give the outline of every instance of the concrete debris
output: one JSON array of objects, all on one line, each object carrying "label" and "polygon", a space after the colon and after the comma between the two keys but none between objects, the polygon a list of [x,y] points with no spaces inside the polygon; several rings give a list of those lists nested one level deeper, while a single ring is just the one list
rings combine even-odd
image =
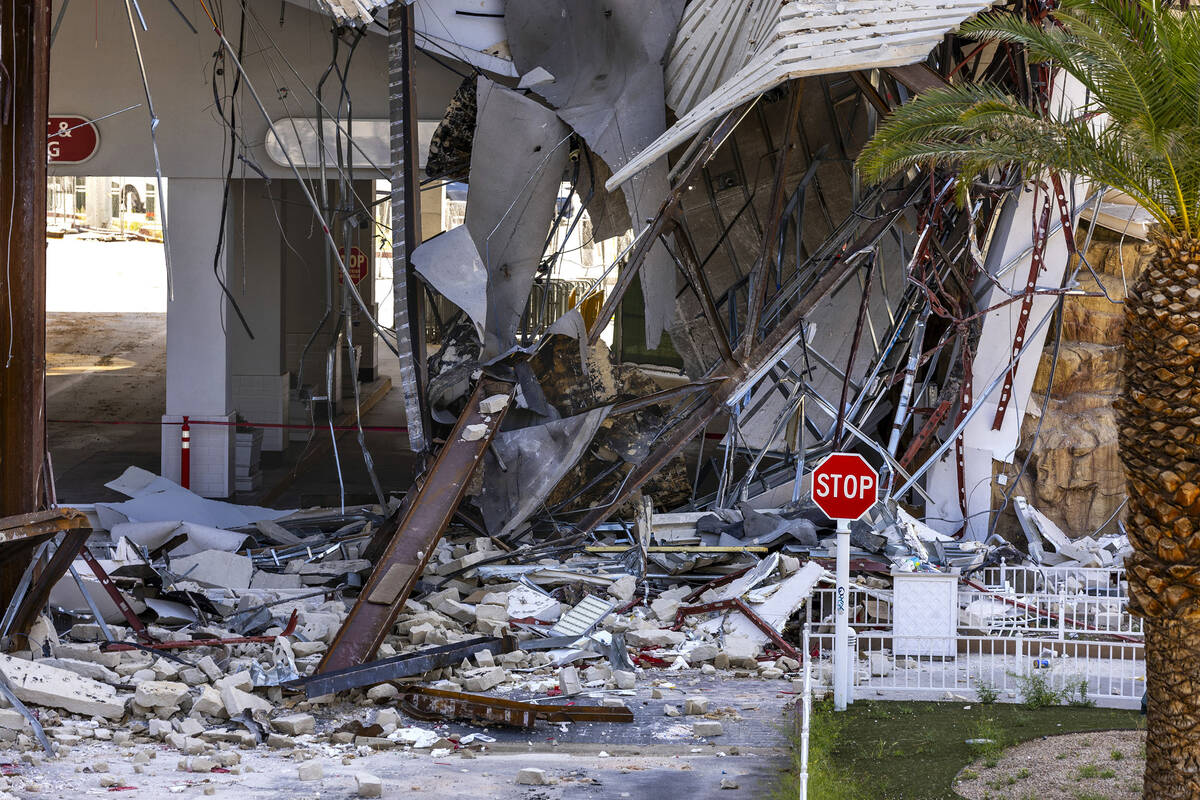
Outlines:
[{"label": "concrete debris", "polygon": [[545,771],[538,768],[523,768],[517,773],[516,782],[519,785],[546,785],[547,781]]},{"label": "concrete debris", "polygon": [[181,699],[189,694],[189,686],[182,683],[166,681],[149,680],[138,683],[133,700],[136,704],[145,708],[178,708]]},{"label": "concrete debris", "polygon": [[73,713],[117,719],[125,714],[125,702],[118,697],[115,687],[78,675],[71,671],[0,654],[0,673],[7,681],[16,695],[22,702],[62,709]]},{"label": "concrete debris", "polygon": [[369,798],[379,798],[383,796],[383,783],[382,779],[369,773],[361,772],[357,772],[355,776],[358,797]]},{"label": "concrete debris", "polygon": [[324,776],[323,766],[321,761],[316,760],[310,760],[302,763],[297,769],[299,781],[312,781],[321,780]]}]

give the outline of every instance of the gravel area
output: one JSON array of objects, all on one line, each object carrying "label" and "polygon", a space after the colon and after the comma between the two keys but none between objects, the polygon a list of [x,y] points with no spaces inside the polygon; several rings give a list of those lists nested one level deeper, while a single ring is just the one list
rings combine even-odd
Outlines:
[{"label": "gravel area", "polygon": [[969,800],[1140,800],[1144,763],[1144,731],[1109,731],[1105,732],[1068,734],[1037,739],[1006,749],[996,757],[979,759],[960,772],[953,788]]}]

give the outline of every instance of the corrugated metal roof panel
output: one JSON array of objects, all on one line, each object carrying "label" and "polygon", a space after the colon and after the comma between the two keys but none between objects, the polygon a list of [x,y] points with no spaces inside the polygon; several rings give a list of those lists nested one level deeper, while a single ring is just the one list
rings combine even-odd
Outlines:
[{"label": "corrugated metal roof panel", "polygon": [[886,5],[876,0],[788,0],[752,0],[748,11],[745,0],[698,0],[688,7],[666,70],[668,103],[683,115],[678,122],[615,173],[606,184],[611,191],[700,131],[706,123],[788,80],[813,75],[905,65],[922,60],[944,36],[973,15],[991,6],[993,0],[912,0]]}]

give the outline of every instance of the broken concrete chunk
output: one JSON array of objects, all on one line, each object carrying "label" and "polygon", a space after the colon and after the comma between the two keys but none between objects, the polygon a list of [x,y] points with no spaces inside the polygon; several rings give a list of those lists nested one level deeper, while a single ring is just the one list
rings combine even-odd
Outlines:
[{"label": "broken concrete chunk", "polygon": [[243,670],[224,677],[214,682],[215,689],[222,690],[228,686],[244,691],[249,691],[252,687],[252,679],[249,670]]},{"label": "broken concrete chunk", "polygon": [[559,684],[560,690],[563,696],[573,696],[581,693],[583,688],[577,668],[569,666],[560,670],[559,677]]},{"label": "broken concrete chunk", "polygon": [[297,658],[301,658],[325,652],[329,646],[324,641],[304,642],[296,641],[292,643],[292,648],[294,653]]},{"label": "broken concrete chunk", "polygon": [[302,763],[298,769],[298,778],[302,781],[313,781],[323,779],[323,767],[321,762],[317,760],[310,760]]},{"label": "broken concrete chunk", "polygon": [[51,647],[51,651],[56,658],[65,658],[87,661],[100,664],[110,669],[115,669],[121,661],[121,652],[102,652],[96,644],[89,645],[66,643],[60,643]]},{"label": "broken concrete chunk", "polygon": [[125,703],[116,696],[116,691],[112,686],[86,678],[69,671],[0,654],[0,672],[8,681],[17,697],[25,702],[67,710],[73,713],[110,718],[118,718],[124,715]]},{"label": "broken concrete chunk", "polygon": [[686,636],[683,632],[663,629],[645,629],[625,632],[626,643],[633,647],[666,647],[680,645],[685,641]]},{"label": "broken concrete chunk", "polygon": [[616,684],[618,689],[631,689],[635,688],[636,680],[636,673],[623,670],[614,670],[612,676]]},{"label": "broken concrete chunk", "polygon": [[378,703],[385,702],[398,696],[399,690],[393,685],[389,683],[384,683],[372,687],[368,690],[367,695],[368,699]]},{"label": "broken concrete chunk", "polygon": [[29,722],[23,715],[16,711],[11,709],[0,709],[0,728],[8,730],[21,731],[30,728]]},{"label": "broken concrete chunk", "polygon": [[481,414],[488,415],[495,414],[505,409],[508,404],[509,400],[508,396],[503,394],[496,394],[483,399],[479,404],[479,410]]},{"label": "broken concrete chunk", "polygon": [[133,700],[139,705],[146,708],[178,708],[181,699],[189,693],[189,687],[183,683],[168,681],[150,681],[141,681],[137,686]]},{"label": "broken concrete chunk", "polygon": [[383,791],[383,784],[382,779],[372,774],[361,772],[355,775],[358,796],[366,798],[377,798],[382,797]]},{"label": "broken concrete chunk", "polygon": [[297,735],[315,732],[315,719],[312,714],[298,713],[271,719],[271,725],[284,734]]},{"label": "broken concrete chunk", "polygon": [[702,715],[707,713],[709,702],[707,698],[696,696],[692,696],[685,699],[684,713],[689,716],[694,715]]},{"label": "broken concrete chunk", "polygon": [[538,768],[523,768],[519,770],[516,780],[517,785],[547,785],[545,771]]},{"label": "broken concrete chunk", "polygon": [[681,715],[677,707],[669,704],[664,704],[664,715],[668,717],[677,717]]},{"label": "broken concrete chunk", "polygon": [[892,665],[891,660],[885,653],[873,652],[868,657],[870,673],[872,677],[884,677],[890,675],[892,670]]},{"label": "broken concrete chunk", "polygon": [[225,712],[224,704],[218,691],[210,686],[205,686],[201,691],[200,697],[193,703],[192,710],[197,713],[213,717],[223,716]]},{"label": "broken concrete chunk", "polygon": [[195,664],[205,675],[209,681],[215,681],[225,676],[224,673],[215,663],[211,656],[206,655]]},{"label": "broken concrete chunk", "polygon": [[461,437],[463,441],[477,441],[482,439],[487,435],[489,428],[488,424],[479,423],[477,424],[468,424],[463,430]]},{"label": "broken concrete chunk", "polygon": [[269,701],[228,685],[220,691],[221,698],[227,714],[231,717],[235,717],[248,710],[253,714],[260,711],[268,713],[275,709]]},{"label": "broken concrete chunk", "polygon": [[477,674],[467,677],[463,684],[466,691],[471,692],[482,692],[490,690],[504,681],[508,675],[501,666],[482,670]]},{"label": "broken concrete chunk", "polygon": [[735,668],[758,669],[757,656],[761,649],[760,645],[756,642],[746,638],[737,636],[726,636],[722,651],[728,658],[729,666]]},{"label": "broken concrete chunk", "polygon": [[622,603],[627,603],[632,599],[637,587],[636,579],[631,575],[625,575],[612,583],[607,588],[607,593]]},{"label": "broken concrete chunk", "polygon": [[714,720],[705,720],[693,723],[693,735],[700,737],[705,737],[718,736],[723,734],[723,730],[721,722]]},{"label": "broken concrete chunk", "polygon": [[112,684],[120,683],[121,679],[117,673],[100,664],[87,661],[65,658],[38,658],[37,663],[70,671],[83,677],[102,682]]},{"label": "broken concrete chunk", "polygon": [[678,600],[670,598],[659,598],[651,603],[651,609],[657,618],[662,621],[670,623],[674,622],[676,614],[679,608],[680,604]]}]

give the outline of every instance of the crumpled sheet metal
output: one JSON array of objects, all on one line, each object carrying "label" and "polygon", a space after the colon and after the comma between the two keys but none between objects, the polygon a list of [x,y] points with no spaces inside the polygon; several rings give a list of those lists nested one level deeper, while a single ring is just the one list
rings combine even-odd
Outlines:
[{"label": "crumpled sheet metal", "polygon": [[415,269],[430,286],[464,311],[473,323],[481,341],[485,338],[488,298],[488,273],[467,227],[462,224],[424,242],[413,251],[412,260]]},{"label": "crumpled sheet metal", "polygon": [[483,356],[488,357],[504,353],[516,344],[517,327],[524,312],[555,211],[561,180],[568,159],[567,129],[552,111],[519,93],[500,86],[481,75],[477,85],[478,105],[465,224],[488,273],[486,323]]},{"label": "crumpled sheet metal", "polygon": [[[684,0],[619,0],[601,5],[587,0],[507,0],[505,15],[509,46],[515,64],[523,75],[540,66],[554,76],[554,80],[531,87],[557,109],[559,115],[612,170],[617,170],[666,130],[662,64],[683,12]],[[675,273],[673,262],[661,243],[654,244],[639,271],[645,306],[645,337],[649,348],[657,347],[674,311]],[[635,234],[645,228],[670,190],[666,163],[660,163],[634,177],[622,187]]]},{"label": "crumpled sheet metal", "polygon": [[[605,406],[586,413],[551,421],[545,424],[497,434],[493,442],[494,451],[485,455],[486,469],[483,491],[478,499],[485,521],[493,535],[501,537],[513,531],[538,509],[549,494],[581,457],[601,424],[610,412],[612,406]],[[501,471],[496,453],[507,469]],[[492,529],[498,522],[503,522],[497,531]]]}]

